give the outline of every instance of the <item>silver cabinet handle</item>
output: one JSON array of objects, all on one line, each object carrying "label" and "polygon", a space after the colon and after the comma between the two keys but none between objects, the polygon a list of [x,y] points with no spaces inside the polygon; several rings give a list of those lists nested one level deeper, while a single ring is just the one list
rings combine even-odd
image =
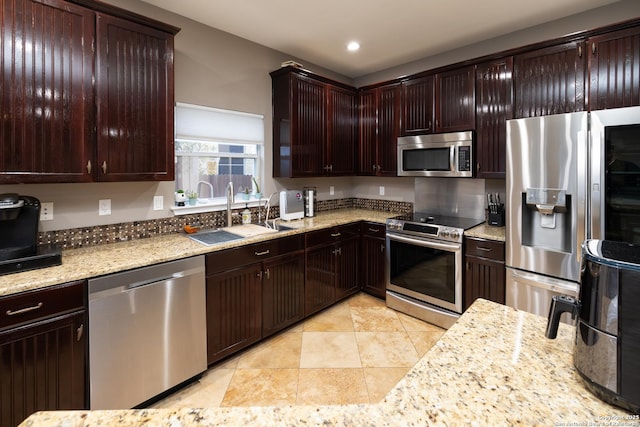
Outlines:
[{"label": "silver cabinet handle", "polygon": [[339,232],[337,233],[331,233],[331,237],[337,237],[341,236],[341,233]]},{"label": "silver cabinet handle", "polygon": [[261,256],[266,255],[270,253],[270,250],[264,250],[266,251],[258,252],[254,252],[256,256]]},{"label": "silver cabinet handle", "polygon": [[268,281],[270,278],[270,269],[267,268],[264,273],[265,273],[265,276]]},{"label": "silver cabinet handle", "polygon": [[381,253],[385,251],[385,244],[381,244],[380,247]]},{"label": "silver cabinet handle", "polygon": [[485,247],[477,246],[477,249],[481,251],[490,252],[493,250],[490,248]]},{"label": "silver cabinet handle", "polygon": [[81,324],[77,329],[77,341],[80,341],[83,335],[84,325],[85,324]]},{"label": "silver cabinet handle", "polygon": [[376,233],[380,231],[379,229],[368,228],[368,230],[372,232],[376,232]]},{"label": "silver cabinet handle", "polygon": [[107,163],[105,160],[102,165],[102,169],[104,174],[108,173],[107,172]]},{"label": "silver cabinet handle", "polygon": [[88,175],[89,173],[90,175],[92,171],[92,167],[91,160],[88,160],[86,168],[87,168]]},{"label": "silver cabinet handle", "polygon": [[43,302],[39,302],[37,305],[17,310],[7,310],[6,313],[8,316],[12,316],[21,314],[33,311],[39,309],[43,306]]}]

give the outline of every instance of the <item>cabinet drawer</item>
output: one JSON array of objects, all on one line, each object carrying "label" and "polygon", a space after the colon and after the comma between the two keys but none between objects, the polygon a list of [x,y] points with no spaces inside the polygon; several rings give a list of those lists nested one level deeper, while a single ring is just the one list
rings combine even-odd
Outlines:
[{"label": "cabinet drawer", "polygon": [[0,298],[0,330],[27,322],[31,322],[42,318],[49,317],[76,310],[80,310],[84,308],[85,280],[53,286],[41,289],[8,296]]},{"label": "cabinet drawer", "polygon": [[366,235],[371,237],[375,237],[386,238],[386,225],[384,224],[372,222],[361,222],[361,231],[362,235]]},{"label": "cabinet drawer", "polygon": [[253,263],[291,252],[304,249],[304,234],[296,235],[238,247],[211,253],[206,255],[206,275],[217,273]]},{"label": "cabinet drawer", "polygon": [[465,238],[465,255],[471,255],[491,259],[504,262],[505,258],[505,245],[503,242],[481,239],[469,238]]},{"label": "cabinet drawer", "polygon": [[316,246],[329,244],[340,241],[348,237],[359,236],[360,232],[360,228],[359,223],[354,223],[341,226],[338,226],[320,230],[308,232],[306,235],[306,246],[307,248]]}]

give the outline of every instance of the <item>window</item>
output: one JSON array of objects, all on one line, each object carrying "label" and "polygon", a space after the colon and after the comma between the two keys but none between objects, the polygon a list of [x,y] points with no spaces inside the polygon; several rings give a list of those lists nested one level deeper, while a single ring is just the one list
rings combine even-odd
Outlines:
[{"label": "window", "polygon": [[176,107],[176,127],[175,152],[176,190],[181,189],[187,192],[197,192],[199,195],[198,206],[218,205],[226,203],[225,193],[228,183],[232,181],[236,195],[244,190],[255,196],[256,188],[253,178],[262,183],[263,148],[264,134],[263,116],[258,115],[178,103]]}]

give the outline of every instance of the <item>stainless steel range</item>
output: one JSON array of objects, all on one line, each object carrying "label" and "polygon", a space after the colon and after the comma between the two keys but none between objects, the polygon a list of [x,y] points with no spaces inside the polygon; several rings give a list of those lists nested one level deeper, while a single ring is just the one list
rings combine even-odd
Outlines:
[{"label": "stainless steel range", "polygon": [[467,218],[454,216],[432,215],[428,213],[418,212],[386,221],[387,273],[387,287],[386,300],[387,306],[447,329],[455,322],[462,312],[462,244],[464,231],[482,223],[484,219]]}]

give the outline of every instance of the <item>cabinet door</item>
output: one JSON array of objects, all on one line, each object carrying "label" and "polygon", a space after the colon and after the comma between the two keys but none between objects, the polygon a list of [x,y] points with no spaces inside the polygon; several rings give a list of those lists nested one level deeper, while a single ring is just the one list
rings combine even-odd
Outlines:
[{"label": "cabinet door", "polygon": [[589,39],[587,46],[589,58],[589,107],[590,111],[605,109],[640,105],[640,27],[609,33]]},{"label": "cabinet door", "polygon": [[304,284],[305,276],[304,251],[300,251],[264,262],[263,267],[262,302],[263,308],[262,337],[264,338],[287,327],[304,318]]},{"label": "cabinet door", "polygon": [[377,94],[375,89],[360,91],[358,96],[359,100],[359,142],[358,165],[358,175],[375,175],[377,171],[376,147],[377,143],[377,135],[378,131],[377,126],[378,121]]},{"label": "cabinet door", "polygon": [[468,66],[463,68],[437,74],[436,77],[436,94],[435,98],[436,106],[436,132],[450,132],[471,130],[475,128],[475,70],[474,66]]},{"label": "cabinet door", "polygon": [[211,364],[260,340],[262,333],[262,299],[261,280],[262,272],[261,263],[256,263],[248,266],[213,275],[207,276],[206,281],[207,331],[207,362]]},{"label": "cabinet door", "polygon": [[403,121],[402,126],[404,135],[410,135],[430,133],[434,131],[433,125],[434,117],[434,76],[430,75],[423,77],[409,80],[402,83],[403,115]]},{"label": "cabinet door", "polygon": [[293,101],[291,123],[291,147],[292,177],[318,176],[324,173],[324,148],[326,141],[326,87],[324,83],[302,76],[294,76],[292,81],[293,89]]},{"label": "cabinet door", "polygon": [[478,178],[495,178],[504,179],[506,167],[506,120],[513,118],[513,84],[512,80],[513,60],[511,56],[477,65],[476,72],[476,167]]},{"label": "cabinet door", "polygon": [[583,52],[584,43],[580,41],[567,43],[537,50],[514,56],[515,109],[514,114],[515,118],[521,118],[584,111],[584,72],[585,64]]},{"label": "cabinet door", "polygon": [[402,92],[401,85],[398,83],[385,86],[379,88],[378,132],[377,149],[377,153],[376,157],[378,166],[377,175],[384,176],[397,176],[397,139],[400,135],[401,121],[401,110],[402,106],[401,101]]},{"label": "cabinet door", "polygon": [[[384,299],[386,292],[386,270],[385,272],[386,259],[385,238],[373,237],[364,231],[361,242],[361,250],[360,265],[362,290],[370,294]],[[385,226],[379,226],[381,229]]]},{"label": "cabinet door", "polygon": [[44,410],[70,410],[85,409],[86,352],[85,325],[85,310],[51,318],[29,325],[0,332],[0,426],[16,426],[34,412]]},{"label": "cabinet door", "polygon": [[360,267],[359,262],[359,235],[342,240],[336,247],[337,251],[335,255],[336,269],[336,282],[335,301],[340,300],[359,291],[360,287],[358,280],[358,271]]},{"label": "cabinet door", "polygon": [[328,129],[327,131],[328,139],[326,143],[326,161],[328,168],[328,172],[333,175],[354,175],[356,168],[356,161],[355,156],[357,140],[357,116],[356,95],[355,90],[350,90],[330,85],[328,85]]},{"label": "cabinet door", "polygon": [[69,182],[84,182],[93,179],[86,166],[94,157],[92,134],[94,96],[92,84],[93,70],[94,15],[92,11],[66,2],[53,0],[45,2],[17,0],[3,1],[0,16],[0,52],[3,71],[0,94],[0,183]]},{"label": "cabinet door", "polygon": [[493,301],[498,303],[505,304],[505,266],[503,262],[498,262],[493,260],[472,256],[466,256],[465,261],[466,265],[464,295],[464,305],[463,309],[465,310],[478,298],[482,298]]},{"label": "cabinet door", "polygon": [[103,14],[97,14],[96,88],[97,104],[97,131],[98,161],[96,175],[99,181],[174,180],[174,176],[173,49],[173,38],[171,34]]},{"label": "cabinet door", "polygon": [[305,292],[305,317],[306,317],[331,305],[335,300],[335,284],[336,280],[335,257],[336,249],[333,244],[314,248],[306,251]]}]

